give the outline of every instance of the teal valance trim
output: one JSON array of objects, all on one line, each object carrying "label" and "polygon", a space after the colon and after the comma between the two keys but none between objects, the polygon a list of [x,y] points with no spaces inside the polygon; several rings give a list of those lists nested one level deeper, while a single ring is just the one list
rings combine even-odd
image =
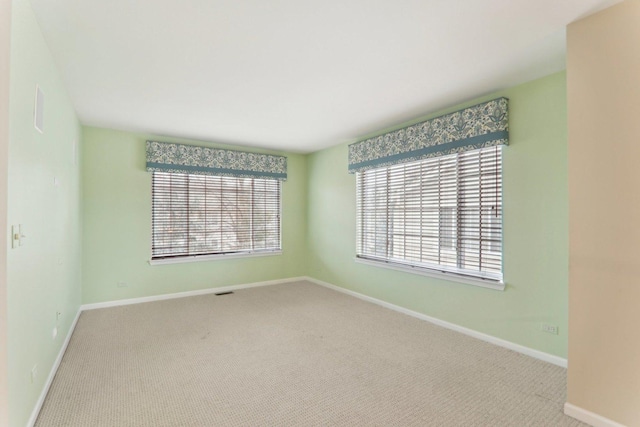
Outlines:
[{"label": "teal valance trim", "polygon": [[151,141],[146,141],[146,169],[150,172],[154,171],[208,175],[287,180],[287,158],[283,156],[270,155],[189,145]]},{"label": "teal valance trim", "polygon": [[370,169],[450,154],[497,145],[508,145],[508,98],[498,98],[493,100],[467,108],[359,142],[349,145],[348,160],[350,174]]}]

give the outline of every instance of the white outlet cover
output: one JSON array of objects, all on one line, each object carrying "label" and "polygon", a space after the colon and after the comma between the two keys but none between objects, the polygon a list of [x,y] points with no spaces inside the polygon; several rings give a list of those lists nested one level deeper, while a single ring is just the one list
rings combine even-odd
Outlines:
[{"label": "white outlet cover", "polygon": [[58,333],[57,327],[54,327],[53,330],[52,335],[52,339],[55,339],[57,337],[57,333]]}]

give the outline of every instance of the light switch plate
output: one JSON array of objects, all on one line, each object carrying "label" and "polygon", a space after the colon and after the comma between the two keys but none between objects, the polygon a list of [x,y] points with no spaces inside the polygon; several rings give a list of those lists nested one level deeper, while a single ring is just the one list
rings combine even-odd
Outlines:
[{"label": "light switch plate", "polygon": [[21,245],[20,244],[20,226],[18,225],[13,225],[12,228],[11,236],[12,240],[12,248],[16,248]]},{"label": "light switch plate", "polygon": [[24,234],[23,235],[24,231],[22,224],[18,224],[20,225],[13,225],[12,227],[11,236],[12,244],[12,248],[18,248],[18,247],[23,245],[23,241],[26,236]]}]

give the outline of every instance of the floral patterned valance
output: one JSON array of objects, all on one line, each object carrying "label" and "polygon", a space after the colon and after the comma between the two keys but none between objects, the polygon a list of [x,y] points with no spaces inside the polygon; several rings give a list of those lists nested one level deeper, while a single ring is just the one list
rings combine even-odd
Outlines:
[{"label": "floral patterned valance", "polygon": [[349,172],[353,173],[375,168],[459,152],[497,145],[508,145],[508,98],[500,98],[432,119],[350,145],[348,154]]},{"label": "floral patterned valance", "polygon": [[146,142],[146,169],[150,172],[156,171],[205,175],[214,175],[282,180],[287,180],[287,158],[283,156],[269,155],[180,144],[151,141]]}]

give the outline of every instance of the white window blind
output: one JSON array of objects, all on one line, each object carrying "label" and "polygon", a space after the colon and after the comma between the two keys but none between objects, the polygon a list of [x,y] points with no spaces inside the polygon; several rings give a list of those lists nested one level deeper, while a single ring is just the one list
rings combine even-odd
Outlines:
[{"label": "white window blind", "polygon": [[501,145],[486,148],[369,170],[357,173],[357,256],[364,259],[426,269],[502,282],[502,160]]},{"label": "white window blind", "polygon": [[205,255],[277,251],[281,249],[280,229],[281,185],[280,181],[268,179],[243,178],[159,172],[153,172],[152,181],[152,259],[161,259]]}]

